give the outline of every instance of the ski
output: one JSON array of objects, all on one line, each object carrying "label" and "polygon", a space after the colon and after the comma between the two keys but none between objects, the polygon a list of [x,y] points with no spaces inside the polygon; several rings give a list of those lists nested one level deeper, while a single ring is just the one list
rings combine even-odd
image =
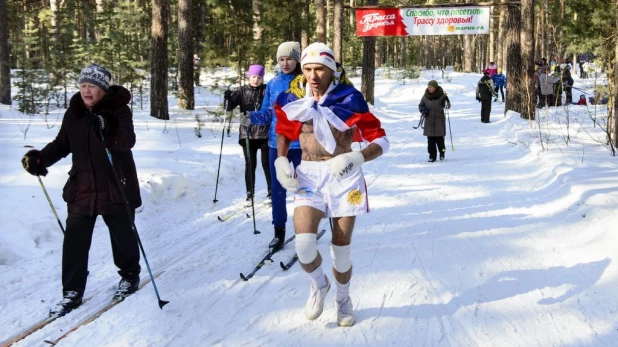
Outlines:
[{"label": "ski", "polygon": [[[265,255],[253,269],[246,275],[240,272],[240,276],[242,280],[247,281],[253,277],[257,271],[263,267],[266,263],[267,261],[271,261],[272,263],[272,256],[277,252],[272,250],[274,249],[269,249],[269,250]],[[293,240],[294,240],[295,236],[296,235],[293,235],[284,242],[284,246],[286,245]]]},{"label": "ski", "polygon": [[248,219],[252,217],[247,213],[239,211],[235,211],[221,217],[222,216],[217,216],[217,218],[220,222],[224,222],[228,220],[237,215],[243,214],[244,213]]},{"label": "ski", "polygon": [[[60,341],[66,337],[71,333],[75,331],[81,327],[90,323],[112,308],[126,299],[127,298],[122,298],[118,299],[111,299],[111,301],[107,302],[96,310],[85,317],[63,333],[63,334],[58,337],[54,339],[47,339],[43,342],[53,345],[55,345]],[[142,281],[139,286],[136,292],[140,290],[149,283],[151,282],[151,278],[149,277]],[[152,276],[155,278],[159,277],[164,271],[160,271]]]},{"label": "ski", "polygon": [[[237,207],[237,210],[222,216],[217,216],[217,218],[220,222],[224,222],[238,215],[240,215],[244,214],[247,218],[251,218],[251,214],[245,211],[241,210],[242,209],[250,209],[252,205],[244,205],[241,207]],[[269,207],[271,206],[270,202],[266,202],[261,203],[257,203],[255,204],[255,208],[256,212],[263,207]]]},{"label": "ski", "polygon": [[[7,347],[22,340],[53,322],[57,319],[62,317],[72,312],[72,311],[61,315],[57,314],[51,315],[36,322],[27,328],[3,341],[0,344],[1,347]],[[83,298],[82,305],[92,299],[100,290],[98,290]],[[75,310],[79,310],[80,306]]]},{"label": "ski", "polygon": [[[284,271],[287,270],[293,266],[298,260],[298,256],[296,253],[285,263],[281,261],[280,264],[281,267]],[[323,229],[317,234],[317,238],[316,241],[318,240],[325,234],[326,230],[327,229]]]}]

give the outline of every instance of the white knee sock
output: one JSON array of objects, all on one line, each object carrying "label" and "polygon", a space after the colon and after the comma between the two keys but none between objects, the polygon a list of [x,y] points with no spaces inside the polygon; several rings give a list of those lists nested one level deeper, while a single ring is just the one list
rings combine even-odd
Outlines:
[{"label": "white knee sock", "polygon": [[350,282],[343,284],[340,283],[335,279],[337,289],[336,296],[336,301],[341,301],[347,297],[349,296],[349,288]]},{"label": "white knee sock", "polygon": [[325,275],[324,274],[321,266],[317,267],[313,272],[309,273],[309,275],[312,281],[316,286],[318,288],[323,288],[327,284]]}]

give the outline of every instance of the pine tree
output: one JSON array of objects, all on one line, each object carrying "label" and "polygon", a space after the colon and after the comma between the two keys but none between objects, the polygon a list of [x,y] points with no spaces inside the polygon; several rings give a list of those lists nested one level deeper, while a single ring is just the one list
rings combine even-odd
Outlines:
[{"label": "pine tree", "polygon": [[6,0],[0,0],[0,104],[11,105],[11,84],[10,71],[9,38],[8,12],[8,8]]},{"label": "pine tree", "polygon": [[167,97],[168,67],[168,54],[167,47],[169,6],[167,0],[152,0],[152,38],[151,61],[151,100],[150,115],[156,118],[165,120],[169,120],[169,115]]},{"label": "pine tree", "polygon": [[192,18],[191,8],[192,4],[192,0],[179,0],[178,17],[178,31],[179,53],[179,62],[178,66],[179,74],[179,107],[190,110],[194,110],[195,102],[193,83],[193,41],[191,36]]}]

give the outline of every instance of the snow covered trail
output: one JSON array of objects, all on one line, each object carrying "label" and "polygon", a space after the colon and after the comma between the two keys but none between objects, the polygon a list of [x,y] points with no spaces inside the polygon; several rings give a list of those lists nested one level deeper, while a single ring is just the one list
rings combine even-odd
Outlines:
[{"label": "snow covered trail", "polygon": [[[216,220],[244,197],[243,162],[236,132],[224,139],[224,151],[216,205],[213,201],[221,132],[212,131],[217,137],[192,138],[190,122],[179,129],[182,146],[167,135],[163,140],[158,124],[140,127],[135,153],[145,204],[135,220],[153,271],[165,270],[156,283],[163,299],[171,302],[161,312],[150,285],[92,322],[69,335],[60,346],[359,346],[614,346],[618,344],[615,290],[618,274],[614,258],[618,251],[614,226],[618,220],[618,164],[602,158],[608,151],[589,147],[583,164],[566,151],[541,152],[526,122],[515,115],[502,116],[504,105],[494,105],[490,124],[480,123],[480,106],[467,91],[479,76],[461,75],[447,85],[453,106],[449,112],[454,144],[446,137],[446,161],[429,163],[422,129],[411,129],[419,123],[417,105],[425,85],[400,85],[392,81],[378,85],[374,111],[383,122],[391,141],[391,152],[363,166],[367,181],[372,213],[357,219],[352,251],[354,272],[350,291],[358,323],[349,329],[336,326],[335,285],[330,289],[322,316],[314,321],[306,321],[303,310],[310,282],[298,265],[285,272],[277,264],[294,254],[293,242],[280,252],[248,282],[240,280],[239,273],[249,271],[262,256],[272,236],[269,211],[260,210],[256,216],[259,235],[253,235],[253,222],[242,215],[223,223]],[[0,272],[8,285],[0,289],[4,314],[0,319],[0,340],[38,319],[59,297],[61,235],[44,199],[17,165],[22,143],[5,134],[1,139],[17,153],[1,159],[12,167],[1,171],[3,194],[32,195],[17,199],[16,207],[32,206],[41,218],[14,219],[4,212],[9,226],[18,230],[42,228],[40,246],[31,251],[31,259],[17,257],[0,266]],[[84,309],[111,297],[118,280],[104,223],[98,223],[93,243],[87,292],[103,289]],[[79,321],[79,309],[20,342],[17,346],[40,346],[43,339],[59,335],[69,322]],[[61,214],[66,213],[60,195],[68,162],[62,161],[61,168],[49,170],[50,194]],[[329,233],[317,243],[330,279]],[[263,174],[258,167],[257,196],[266,196]],[[41,131],[34,142],[45,143],[53,131]],[[138,115],[135,122],[143,125],[147,117]]]}]

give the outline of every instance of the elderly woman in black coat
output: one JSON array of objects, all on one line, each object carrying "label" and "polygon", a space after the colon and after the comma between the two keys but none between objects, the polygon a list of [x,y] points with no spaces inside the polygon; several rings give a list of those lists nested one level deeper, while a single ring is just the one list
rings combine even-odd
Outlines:
[{"label": "elderly woman in black coat", "polygon": [[[127,104],[131,98],[130,92],[122,86],[110,86],[111,74],[107,69],[92,63],[81,71],[79,82],[79,92],[72,97],[58,134],[55,139],[40,150],[30,150],[22,159],[22,165],[31,175],[45,176],[49,167],[68,155],[72,154],[72,166],[69,172],[69,177],[63,189],[63,199],[67,202],[68,210],[63,246],[62,271],[63,299],[50,311],[50,315],[63,315],[81,305],[87,279],[88,257],[94,227],[97,216],[101,215],[109,230],[114,261],[119,270],[121,280],[114,298],[123,298],[135,292],[139,286],[140,260],[137,238],[120,189],[126,194],[131,218],[134,218],[135,209],[142,205],[135,164],[131,149],[136,143],[131,111]],[[113,167],[105,149],[108,149],[113,159]],[[121,187],[115,177],[114,167],[119,177]]]},{"label": "elderly woman in black coat", "polygon": [[428,82],[428,86],[419,104],[419,111],[425,116],[424,125],[424,130],[423,135],[427,137],[428,144],[429,162],[435,162],[437,157],[437,152],[439,152],[440,160],[444,160],[445,154],[445,143],[444,138],[446,134],[446,123],[444,109],[449,109],[451,105],[448,97],[441,87],[439,86],[437,81],[432,80]]}]

